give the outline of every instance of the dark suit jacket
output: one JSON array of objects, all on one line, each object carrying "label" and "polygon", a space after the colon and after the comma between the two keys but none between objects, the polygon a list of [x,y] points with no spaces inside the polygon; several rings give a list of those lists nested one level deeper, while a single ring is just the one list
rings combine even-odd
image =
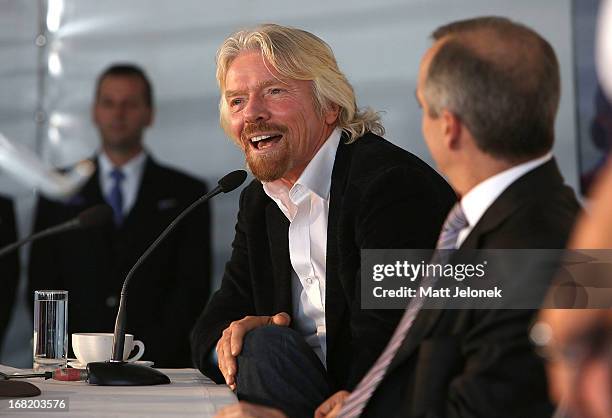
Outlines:
[{"label": "dark suit jacket", "polygon": [[[352,387],[368,369],[385,346],[402,314],[401,310],[360,310],[360,250],[370,248],[433,248],[445,216],[456,198],[448,184],[430,167],[413,155],[372,134],[367,134],[351,144],[344,144],[344,136],[338,148],[332,173],[328,222],[326,270],[326,295],[327,369],[332,389]],[[253,181],[242,193],[231,260],[227,263],[220,290],[216,292],[197,323],[192,335],[192,349],[195,361],[202,372],[222,382],[222,378],[216,366],[209,363],[208,359],[223,331],[231,321],[240,319],[247,315],[271,315],[283,311],[292,313],[291,286],[291,268],[288,245],[288,220],[275,203],[264,193],[261,182]]]},{"label": "dark suit jacket", "polygon": [[[364,417],[388,416],[440,418],[471,417],[551,417],[553,409],[548,400],[547,388],[543,365],[534,353],[528,339],[528,328],[534,312],[523,310],[422,310],[391,364],[388,372],[364,410]],[[467,249],[521,249],[525,248],[544,249],[564,248],[580,205],[570,188],[564,185],[554,159],[529,172],[510,185],[488,209],[460,247]]]},{"label": "dark suit jacket", "polygon": [[[65,289],[69,291],[69,332],[113,332],[118,306],[118,301],[123,281],[130,268],[167,225],[186,207],[207,191],[205,184],[180,172],[160,165],[149,157],[146,163],[136,201],[121,227],[117,229],[112,223],[105,226],[66,233],[39,241],[32,246],[30,259],[29,286],[30,296],[35,289],[47,288]],[[130,282],[127,304],[127,331],[145,343],[144,359],[153,360],[158,367],[187,367],[191,365],[189,345],[189,332],[209,297],[210,281],[210,234],[208,205],[203,206],[187,216],[140,267]],[[40,198],[37,207],[35,225],[36,231],[72,218],[88,207],[105,202],[99,184],[97,170],[79,193],[67,202],[62,203]]]},{"label": "dark suit jacket", "polygon": [[[3,338],[9,323],[10,317],[17,295],[16,295],[19,278],[19,252],[15,251],[0,258],[0,283],[2,290],[2,299],[0,305],[0,348],[2,345]],[[0,196],[0,248],[12,243],[17,240],[15,216],[13,206],[13,202],[9,199]]]}]

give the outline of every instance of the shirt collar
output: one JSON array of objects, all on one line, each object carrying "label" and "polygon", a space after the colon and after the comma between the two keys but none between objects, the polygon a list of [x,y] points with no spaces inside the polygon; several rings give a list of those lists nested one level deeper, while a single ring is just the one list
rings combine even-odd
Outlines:
[{"label": "shirt collar", "polygon": [[291,220],[294,218],[296,209],[295,204],[310,192],[314,193],[324,200],[329,200],[331,184],[331,178],[337,149],[341,138],[342,130],[336,127],[306,167],[298,179],[289,191],[287,187],[281,180],[263,183],[263,188],[266,194],[277,203],[282,212]]},{"label": "shirt collar", "polygon": [[142,151],[138,155],[134,157],[121,167],[115,167],[108,157],[103,151],[98,154],[98,163],[100,170],[100,172],[104,178],[108,178],[112,170],[116,168],[120,168],[126,178],[131,178],[138,177],[143,171],[147,156],[146,152]]},{"label": "shirt collar", "polygon": [[321,199],[328,200],[331,186],[331,177],[336,154],[342,132],[340,128],[335,128],[331,135],[321,147],[300,176],[296,182],[319,196]]},{"label": "shirt collar", "polygon": [[480,183],[468,192],[461,200],[461,205],[470,226],[476,225],[485,212],[502,193],[507,188],[518,179],[530,171],[552,159],[552,154],[550,152],[543,156],[533,159],[510,168],[491,177]]}]

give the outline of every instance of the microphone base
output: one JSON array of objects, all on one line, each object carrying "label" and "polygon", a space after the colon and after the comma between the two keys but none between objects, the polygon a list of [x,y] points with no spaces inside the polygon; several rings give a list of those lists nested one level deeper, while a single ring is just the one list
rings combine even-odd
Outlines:
[{"label": "microphone base", "polygon": [[166,375],[151,367],[124,362],[92,362],[87,365],[88,379],[89,384],[105,386],[145,386],[152,385],[169,384],[170,380]]}]

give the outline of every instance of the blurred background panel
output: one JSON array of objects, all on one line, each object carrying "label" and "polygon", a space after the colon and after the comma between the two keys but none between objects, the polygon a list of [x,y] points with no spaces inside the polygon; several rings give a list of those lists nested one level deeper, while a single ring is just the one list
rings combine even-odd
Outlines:
[{"label": "blurred background panel", "polygon": [[[242,154],[225,136],[218,124],[218,92],[215,77],[215,51],[225,37],[237,29],[267,22],[296,26],[313,32],[331,45],[343,70],[355,87],[359,105],[382,111],[388,139],[432,163],[422,139],[419,110],[414,97],[419,60],[430,44],[429,36],[432,30],[448,21],[480,15],[503,15],[527,24],[545,36],[557,51],[562,70],[563,92],[557,123],[556,154],[567,181],[574,187],[577,183],[571,18],[571,0],[376,0],[311,0],[307,2],[289,2],[282,0],[240,0],[205,2],[198,0],[42,0],[34,1],[0,0],[0,131],[13,140],[36,151],[47,163],[57,167],[65,166],[92,155],[96,149],[98,137],[90,119],[90,111],[96,77],[110,63],[129,60],[140,65],[150,74],[156,97],[156,121],[146,135],[146,145],[157,159],[187,171],[214,184],[224,173],[244,166]],[[213,282],[218,286],[225,261],[229,256],[239,192],[212,201],[213,261]],[[0,362],[21,367],[31,366],[31,313],[26,311],[22,291]],[[29,232],[35,194],[0,172],[0,193],[10,194],[17,202],[21,236]]]}]

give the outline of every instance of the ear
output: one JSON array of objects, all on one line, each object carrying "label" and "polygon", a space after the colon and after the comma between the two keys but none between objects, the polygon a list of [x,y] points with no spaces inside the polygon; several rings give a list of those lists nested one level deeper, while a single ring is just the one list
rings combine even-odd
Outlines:
[{"label": "ear", "polygon": [[456,150],[460,145],[460,141],[462,129],[462,123],[460,118],[455,114],[445,109],[444,109],[441,116],[442,118],[442,135],[444,143],[448,149],[452,149]]},{"label": "ear", "polygon": [[324,112],[324,117],[325,121],[328,125],[332,125],[335,124],[338,118],[340,111],[340,107],[338,104],[334,103],[328,103],[327,108]]}]

